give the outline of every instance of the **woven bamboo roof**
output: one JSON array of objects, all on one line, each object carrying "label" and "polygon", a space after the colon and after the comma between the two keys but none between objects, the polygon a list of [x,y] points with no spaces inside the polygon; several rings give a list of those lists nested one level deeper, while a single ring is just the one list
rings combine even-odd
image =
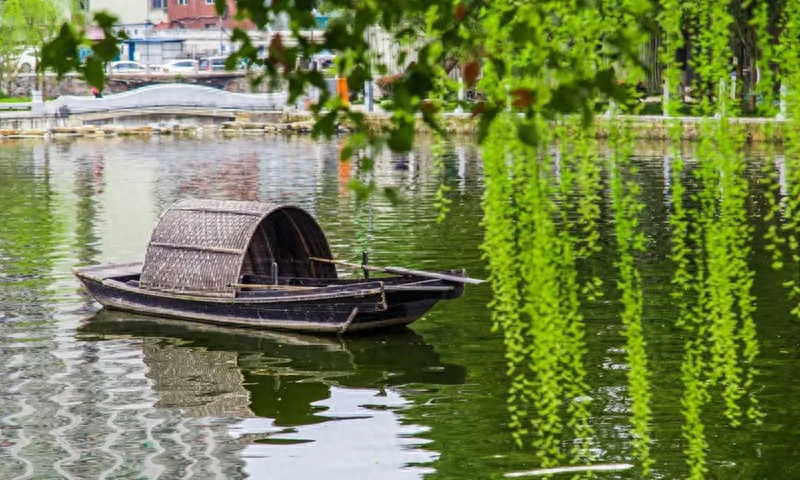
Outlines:
[{"label": "woven bamboo roof", "polygon": [[325,234],[312,216],[299,207],[248,201],[184,200],[174,204],[163,213],[150,238],[141,275],[140,286],[147,289],[205,296],[235,297],[235,284],[239,283],[242,275],[270,275],[272,262],[276,262],[280,276],[323,278],[337,278],[334,265],[310,261],[309,256],[332,258]]}]

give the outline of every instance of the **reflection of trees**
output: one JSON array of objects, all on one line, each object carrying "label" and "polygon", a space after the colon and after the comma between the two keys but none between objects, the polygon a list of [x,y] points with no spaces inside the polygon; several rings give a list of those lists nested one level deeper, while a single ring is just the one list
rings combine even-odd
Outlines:
[{"label": "reflection of trees", "polygon": [[[432,478],[471,478],[534,467],[538,460],[531,448],[515,449],[508,428],[506,365],[502,361],[503,345],[488,329],[488,288],[472,286],[463,298],[439,306],[413,328],[436,342],[436,351],[417,337],[382,335],[379,341],[363,339],[336,340],[289,336],[262,336],[257,332],[222,334],[199,327],[166,328],[153,319],[140,330],[108,327],[105,319],[81,332],[82,339],[105,338],[105,342],[86,341],[74,352],[69,329],[59,348],[69,348],[68,370],[53,354],[52,294],[53,271],[63,253],[84,263],[95,260],[97,228],[94,219],[106,206],[96,201],[100,186],[96,158],[76,151],[77,144],[57,142],[31,156],[25,143],[6,143],[0,154],[0,315],[14,314],[14,320],[36,320],[34,325],[11,322],[0,331],[38,340],[29,344],[9,340],[0,345],[10,369],[22,375],[0,379],[4,418],[13,426],[2,430],[0,440],[17,448],[20,431],[36,442],[15,450],[24,459],[56,457],[66,471],[91,478],[98,470],[113,469],[116,454],[126,469],[150,456],[178,473],[195,459],[208,464],[223,456],[218,450],[203,458],[204,416],[219,420],[209,438],[224,438],[235,419],[261,417],[272,418],[279,429],[305,435],[300,426],[327,423],[335,414],[337,394],[359,388],[370,395],[388,392],[412,403],[394,416],[400,421],[431,428],[420,435],[431,442],[424,447],[439,455]],[[651,455],[654,475],[671,478],[689,473],[682,452],[686,446],[680,400],[685,390],[680,367],[699,365],[685,362],[685,332],[675,326],[678,304],[670,295],[675,268],[669,257],[677,237],[686,241],[691,279],[687,302],[695,302],[699,289],[718,306],[730,303],[715,284],[741,285],[748,274],[755,274],[751,294],[739,297],[759,301],[752,319],[758,323],[763,358],[754,361],[764,372],[754,380],[764,412],[766,427],[729,428],[723,391],[732,383],[724,370],[708,389],[711,399],[698,403],[705,444],[705,464],[712,471],[739,472],[747,478],[786,478],[798,467],[786,459],[797,438],[787,426],[797,423],[797,412],[790,407],[794,389],[786,380],[798,342],[782,283],[797,277],[797,263],[786,240],[764,239],[771,224],[784,239],[797,178],[796,160],[766,165],[775,176],[759,184],[761,163],[756,152],[735,184],[725,184],[722,177],[692,158],[697,149],[684,151],[684,166],[660,145],[637,146],[630,170],[622,172],[641,189],[642,210],[638,229],[646,235],[646,249],[631,258],[642,277],[644,335],[652,393]],[[432,200],[438,181],[424,146],[407,157],[379,157],[375,175],[379,185],[397,185],[405,203],[395,206],[379,195],[372,198],[373,224],[365,223],[353,194],[341,197],[336,144],[315,145],[313,162],[323,169],[320,175],[281,176],[288,155],[300,140],[277,144],[275,151],[258,148],[260,193],[278,197],[291,190],[317,214],[339,255],[350,254],[359,229],[368,225],[374,263],[428,267],[467,266],[473,276],[484,276],[478,249],[482,163],[470,145],[444,152],[445,180],[452,186],[453,208],[443,224],[436,224]],[[631,403],[617,289],[615,204],[601,145],[598,180],[586,181],[587,192],[597,194],[597,218],[591,217],[605,253],[591,257],[576,268],[579,282],[601,275],[603,298],[580,306],[585,321],[586,377],[597,461],[630,462],[632,458],[630,421]],[[219,170],[210,161],[225,163],[226,148],[209,146],[207,157],[176,159],[199,148],[191,142],[142,166],[163,170],[155,182],[164,207],[177,198],[178,181],[199,177],[194,167],[201,164],[212,178]],[[55,159],[63,156],[76,171],[66,191],[77,200],[75,238],[64,239],[62,223],[53,213],[60,204],[47,151]],[[674,187],[681,188],[689,230],[707,232],[702,235],[677,234],[668,219],[675,216]],[[149,157],[159,150],[158,143],[126,143],[120,154],[106,150],[109,167],[135,150]],[[215,192],[201,182],[180,195],[237,195],[236,190]],[[21,473],[23,462],[14,460],[0,464],[0,478]],[[95,467],[75,466],[70,455],[96,455]],[[237,143],[231,162],[253,164],[244,147]],[[719,313],[697,315],[711,310],[707,301],[701,309],[688,312],[695,318],[722,318]],[[732,365],[721,355],[714,364],[710,347],[704,368]],[[771,249],[777,249],[785,269],[773,272]],[[144,448],[133,438],[149,434],[155,441]],[[55,476],[50,460],[37,474]],[[230,447],[231,459],[239,462],[242,447]],[[71,450],[67,452],[53,439],[53,429]],[[576,194],[572,199],[577,209],[589,196]],[[113,410],[117,405],[138,406],[133,412]],[[703,283],[696,281],[701,262],[705,262]],[[251,437],[237,442],[283,441]],[[291,158],[299,169],[308,158]],[[757,443],[763,444],[758,457],[751,455]],[[351,176],[359,175],[357,162],[352,163]],[[574,230],[589,224],[583,217]],[[748,394],[737,401],[747,406]],[[703,200],[715,208],[704,211]],[[753,253],[742,262],[748,247]],[[22,417],[32,407],[37,413]],[[35,374],[37,381],[22,383]]]},{"label": "reflection of trees", "polygon": [[13,143],[0,150],[0,226],[0,271],[3,275],[0,279],[0,304],[15,305],[13,311],[24,316],[26,311],[44,308],[49,297],[47,287],[52,281],[50,274],[59,244],[64,221],[54,215],[54,204],[59,201],[54,195],[51,185],[50,170],[50,157],[46,153],[38,159],[35,155],[32,146],[26,143]]},{"label": "reflection of trees", "polygon": [[[314,207],[316,215],[326,232],[336,256],[360,260],[360,251],[370,250],[370,261],[376,264],[398,264],[433,269],[445,268],[453,265],[466,266],[472,275],[480,276],[484,268],[477,246],[480,240],[477,235],[475,213],[480,210],[481,162],[476,145],[447,144],[443,158],[445,173],[444,181],[451,187],[451,213],[441,224],[436,222],[438,211],[434,205],[434,195],[441,179],[428,144],[421,143],[410,154],[396,155],[383,150],[375,158],[375,169],[366,176],[359,168],[359,153],[350,160],[348,177],[367,182],[374,178],[377,190],[368,201],[359,201],[356,195],[339,195],[343,180],[335,146],[324,150],[323,176],[317,190]],[[396,188],[401,203],[397,205],[380,193],[384,187]],[[403,232],[404,242],[396,242],[397,232]],[[462,242],[454,240],[466,236]]]},{"label": "reflection of trees", "polygon": [[703,126],[704,139],[696,150],[701,163],[694,169],[692,177],[700,186],[692,197],[696,202],[687,206],[685,199],[683,159],[677,157],[672,174],[671,189],[673,210],[670,222],[673,234],[671,255],[675,265],[672,296],[679,310],[676,324],[684,330],[687,337],[681,369],[684,390],[682,399],[684,450],[692,478],[702,478],[708,470],[708,443],[705,431],[711,403],[717,395],[724,406],[713,409],[722,412],[730,426],[740,426],[743,420],[755,421],[759,417],[755,396],[751,391],[755,370],[753,363],[758,352],[755,329],[752,287],[754,274],[748,261],[752,243],[752,227],[748,217],[749,186],[743,157],[736,152],[734,138],[726,121],[712,127],[707,124]]},{"label": "reflection of trees", "polygon": [[83,156],[75,159],[76,168],[74,193],[77,198],[76,206],[75,249],[78,253],[77,258],[80,265],[87,265],[92,263],[98,253],[97,244],[98,238],[94,230],[98,207],[96,196],[102,192],[103,184],[103,156],[100,152],[95,154]]},{"label": "reflection of trees", "polygon": [[41,477],[58,476],[55,467],[75,455],[76,447],[68,442],[58,444],[52,440],[53,431],[65,429],[74,418],[58,401],[65,391],[65,384],[56,378],[64,372],[63,363],[58,357],[57,327],[52,320],[57,310],[53,285],[57,275],[53,270],[63,252],[65,220],[55,215],[62,201],[54,191],[50,156],[40,143],[4,142],[0,155],[0,278],[0,356],[6,369],[0,377],[0,410],[3,416],[0,441],[7,455],[0,463],[0,478],[12,478],[30,471]]}]

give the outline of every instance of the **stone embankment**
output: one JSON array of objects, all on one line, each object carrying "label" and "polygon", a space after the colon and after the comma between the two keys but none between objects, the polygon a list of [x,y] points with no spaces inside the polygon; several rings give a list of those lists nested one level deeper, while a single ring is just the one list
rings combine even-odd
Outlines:
[{"label": "stone embankment", "polygon": [[[171,74],[158,72],[143,74],[113,74],[107,76],[104,91],[106,95],[120,93],[151,85],[179,83],[190,84],[212,87],[234,93],[252,93],[251,81],[244,72],[226,72],[205,72],[181,74]],[[39,86],[43,87],[44,98],[56,98],[63,95],[90,95],[91,88],[79,74],[69,74],[59,78],[50,74],[44,76],[42,80],[38,80],[36,74],[21,74],[0,84],[0,93],[7,97],[27,97]],[[261,89],[266,91],[268,85],[262,85]]]},{"label": "stone embankment", "polygon": [[[676,120],[681,124],[680,133],[682,141],[699,141],[701,134],[701,126],[704,121],[716,121],[712,118],[696,117],[678,117],[621,115],[612,120],[609,116],[600,115],[595,118],[597,138],[606,139],[613,123],[624,122],[635,139],[659,141],[672,139],[671,127]],[[782,143],[785,130],[790,124],[779,118],[731,118],[732,134],[740,135],[749,142]],[[479,124],[478,119],[469,114],[445,114],[442,118],[442,125],[445,131],[451,134],[476,136]],[[391,117],[384,113],[369,113],[366,118],[367,127],[374,132],[391,128]],[[283,120],[288,123],[310,121],[311,117],[309,113],[288,111],[283,113]],[[422,121],[421,117],[417,117],[417,132],[422,133],[429,131]]]},{"label": "stone embankment", "polygon": [[[312,133],[314,121],[310,113],[287,110],[270,114],[268,120],[266,115],[245,114],[236,115],[237,121],[229,121],[213,125],[176,125],[140,126],[101,125],[64,126],[43,129],[29,128],[0,128],[0,139],[40,137],[50,138],[71,137],[91,137],[151,135],[185,135],[216,134],[225,135],[308,134]],[[778,119],[748,118],[732,119],[734,132],[741,135],[749,142],[781,143],[788,124]],[[631,117],[616,118],[627,122],[634,138],[640,140],[670,140],[670,122],[677,120],[662,117]],[[445,115],[442,120],[445,130],[452,134],[474,136],[477,132],[477,121],[467,115]],[[693,117],[684,117],[677,119],[681,124],[681,140],[694,141],[699,139],[702,119]],[[389,127],[391,119],[388,114],[368,114],[367,125],[370,130],[378,131]],[[606,138],[610,126],[610,118],[600,116],[596,120],[598,138]],[[352,131],[351,126],[344,124],[337,127],[337,133],[344,134]],[[428,129],[419,118],[417,131],[424,134]]]},{"label": "stone embankment", "polygon": [[[57,127],[46,129],[0,129],[0,139],[43,138],[59,138],[78,137],[95,138],[119,136],[185,135],[215,134],[230,135],[253,134],[310,134],[313,127],[313,121],[301,121],[290,123],[225,122],[218,125],[190,126],[184,125],[146,126],[126,126],[110,125],[96,126],[90,125],[75,127]],[[349,133],[349,129],[340,126],[337,133]]]}]

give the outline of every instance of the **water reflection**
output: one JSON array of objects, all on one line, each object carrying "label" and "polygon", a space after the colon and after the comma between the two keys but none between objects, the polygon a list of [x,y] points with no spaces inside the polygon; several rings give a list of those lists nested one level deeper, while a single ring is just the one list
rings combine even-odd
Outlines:
[{"label": "water reflection", "polygon": [[[484,167],[473,144],[447,145],[438,171],[428,145],[420,144],[410,156],[378,155],[373,176],[379,187],[397,187],[404,201],[396,206],[380,195],[360,204],[347,185],[352,178],[367,179],[357,160],[341,165],[337,143],[317,143],[307,139],[270,137],[195,140],[175,138],[79,140],[60,142],[5,142],[0,149],[0,479],[31,473],[31,478],[165,477],[252,477],[345,476],[352,478],[493,478],[508,472],[534,472],[542,463],[532,445],[514,446],[508,422],[508,380],[502,337],[489,329],[489,288],[476,287],[462,298],[439,306],[413,328],[425,338],[391,335],[368,339],[265,338],[234,334],[126,331],[93,332],[83,321],[97,306],[83,295],[68,268],[78,264],[141,259],[151,229],[162,210],[183,195],[228,198],[257,193],[259,200],[297,203],[315,213],[329,238],[336,257],[351,257],[369,247],[374,264],[400,264],[432,269],[450,265],[464,266],[476,277],[486,276],[480,253]],[[777,150],[763,163],[759,152],[748,152],[741,183],[709,191],[694,173],[700,166],[695,145],[674,153],[664,144],[637,145],[626,178],[642,189],[639,231],[645,235],[646,250],[633,255],[641,274],[642,322],[651,390],[652,478],[688,477],[681,399],[685,389],[681,373],[687,334],[674,324],[682,306],[670,295],[675,268],[670,258],[670,243],[686,238],[687,253],[740,271],[739,276],[723,276],[719,267],[706,278],[724,282],[755,273],[751,294],[737,297],[758,305],[752,313],[762,353],[752,363],[760,372],[751,385],[765,414],[763,425],[732,429],[726,420],[722,384],[710,389],[715,399],[702,405],[705,464],[714,475],[750,478],[797,478],[797,391],[790,375],[800,367],[800,332],[782,283],[798,278],[792,238],[798,185],[796,159]],[[618,251],[612,180],[604,159],[609,150],[600,144],[596,153],[585,145],[579,157],[560,156],[561,178],[552,191],[572,207],[570,236],[584,240],[568,246],[581,258],[577,283],[601,277],[597,301],[580,304],[585,328],[585,384],[589,404],[593,464],[637,463],[633,470],[597,474],[605,479],[642,476],[631,445],[633,403],[627,375],[631,369],[620,319]],[[699,230],[697,198],[725,190],[725,213],[739,229],[709,224],[705,231],[720,241],[750,244],[749,267],[719,249],[710,257],[690,235]],[[451,212],[441,225],[433,201],[442,176],[450,188]],[[677,199],[682,199],[687,230],[675,229]],[[566,435],[559,448],[570,449],[574,436]],[[772,224],[777,235],[769,241],[763,232]],[[770,267],[777,257],[785,267],[777,272]],[[548,247],[566,247],[566,236]],[[744,413],[751,396],[739,399]],[[554,266],[564,249],[549,257]],[[576,195],[564,194],[570,183]]]},{"label": "water reflection", "polygon": [[699,144],[697,155],[702,162],[692,171],[692,178],[701,185],[699,191],[688,203],[684,197],[683,161],[677,160],[673,181],[672,258],[676,268],[673,278],[674,290],[671,294],[679,309],[676,325],[685,330],[687,339],[681,369],[685,389],[682,400],[684,421],[683,434],[687,442],[685,449],[691,478],[703,478],[707,471],[708,442],[705,434],[709,405],[719,395],[722,413],[731,426],[740,426],[744,420],[757,421],[760,415],[753,387],[755,375],[754,362],[759,350],[754,319],[755,299],[752,290],[755,273],[749,263],[753,228],[747,217],[749,186],[744,159],[730,138],[735,138],[725,121],[717,125],[702,125],[707,139]]},{"label": "water reflection", "polygon": [[56,215],[54,209],[59,200],[52,183],[49,156],[43,155],[41,149],[28,149],[21,146],[13,149],[0,150],[0,238],[0,307],[0,320],[18,319],[30,315],[35,315],[40,308],[47,308],[49,287],[53,280],[46,275],[52,268],[61,247],[61,242],[65,227],[63,220]]},{"label": "water reflection", "polygon": [[[151,227],[165,207],[182,197],[250,198],[298,204],[317,214],[339,256],[350,254],[364,231],[362,220],[349,214],[358,207],[346,186],[351,176],[361,175],[357,161],[342,175],[335,145],[294,139],[203,141],[173,138],[3,142],[0,154],[0,478],[103,478],[110,477],[183,478],[241,478],[259,471],[252,461],[282,457],[283,449],[304,448],[299,472],[330,464],[315,457],[321,448],[338,448],[342,459],[360,450],[374,452],[373,463],[360,466],[387,474],[422,476],[430,467],[403,468],[406,464],[429,463],[438,454],[420,447],[426,440],[416,437],[426,429],[420,422],[407,422],[399,411],[413,399],[409,385],[419,381],[420,388],[465,380],[465,369],[441,363],[432,348],[417,337],[401,336],[388,346],[366,340],[344,345],[315,340],[286,356],[281,341],[263,348],[238,338],[229,347],[180,347],[185,338],[122,335],[102,341],[78,339],[75,334],[86,312],[97,308],[78,286],[69,268],[76,265],[141,259]],[[465,230],[472,249],[451,249],[436,240],[440,234],[423,227],[415,249],[408,251],[408,234],[401,245],[393,243],[391,232],[400,225],[420,227],[436,213],[425,205],[433,176],[422,172],[410,181],[421,186],[413,195],[423,201],[396,210],[382,197],[374,202],[383,258],[391,263],[399,251],[414,264],[451,262],[468,267],[478,265],[473,230]],[[476,148],[469,146],[466,167],[470,186],[479,181]],[[378,184],[393,185],[397,177],[376,177]],[[197,370],[210,372],[201,381]]]},{"label": "water reflection", "polygon": [[[250,473],[271,472],[276,474],[302,471],[305,478],[312,478],[315,471],[327,478],[369,478],[369,472],[389,478],[418,477],[430,469],[419,466],[436,460],[436,453],[418,448],[427,441],[416,437],[426,431],[426,427],[403,421],[402,409],[410,403],[405,397],[407,389],[464,383],[467,371],[461,366],[444,363],[432,347],[419,335],[410,330],[401,330],[382,338],[324,338],[207,326],[114,312],[102,311],[79,328],[78,338],[84,341],[104,343],[135,340],[141,347],[157,409],[180,409],[184,418],[235,418],[240,420],[227,424],[231,439],[217,441],[240,446],[245,471]],[[335,429],[325,426],[330,422],[337,422]],[[326,457],[326,462],[312,461]]]}]

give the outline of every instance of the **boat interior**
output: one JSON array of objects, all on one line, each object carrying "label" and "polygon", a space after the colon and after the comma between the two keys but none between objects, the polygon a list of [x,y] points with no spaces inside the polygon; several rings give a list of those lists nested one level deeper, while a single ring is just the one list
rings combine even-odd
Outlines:
[{"label": "boat interior", "polygon": [[[315,290],[328,287],[354,287],[376,282],[383,282],[385,291],[434,292],[449,292],[455,290],[458,286],[449,281],[425,278],[408,275],[389,275],[375,276],[371,274],[368,279],[357,275],[346,278],[301,278],[285,276],[278,276],[276,284],[274,277],[266,275],[245,274],[239,276],[239,282],[235,286],[238,296],[248,297],[261,295],[264,291],[277,290]],[[82,273],[99,281],[107,281],[118,282],[134,288],[140,288],[141,264],[131,264],[89,268],[84,268]],[[465,272],[461,269],[454,269],[435,273],[457,276],[463,276]]]}]

